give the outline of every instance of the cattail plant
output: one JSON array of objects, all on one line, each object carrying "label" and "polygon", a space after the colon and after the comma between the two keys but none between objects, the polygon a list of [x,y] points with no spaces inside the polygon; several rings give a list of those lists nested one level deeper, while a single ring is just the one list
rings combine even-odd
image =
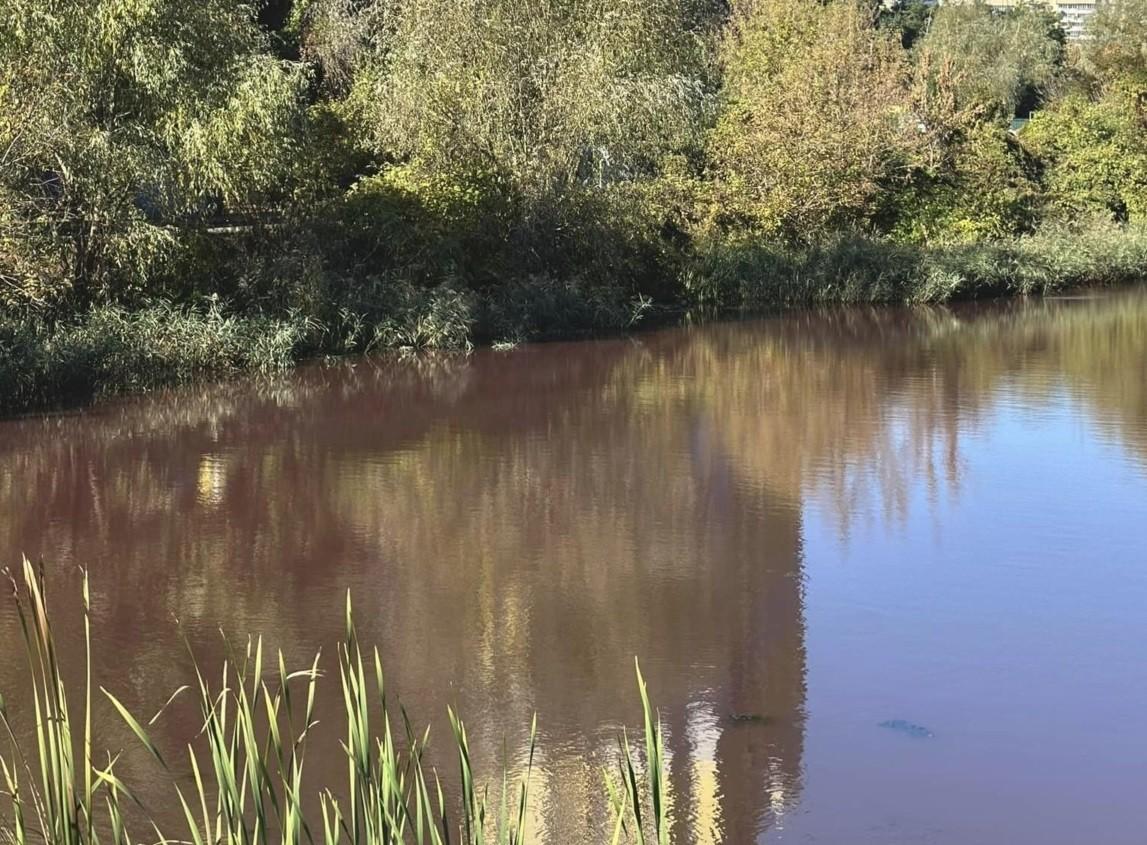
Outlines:
[{"label": "cattail plant", "polygon": [[[69,708],[69,690],[59,663],[41,571],[25,559],[19,580],[11,577],[31,681],[36,748],[25,748],[1,697],[0,719],[11,753],[0,755],[0,786],[12,812],[0,822],[0,841],[14,845],[139,845],[144,842],[177,845],[525,845],[530,783],[537,744],[537,718],[533,720],[524,770],[515,788],[505,767],[496,808],[474,764],[466,724],[452,708],[448,712],[459,775],[460,808],[454,812],[437,771],[424,762],[430,729],[417,733],[404,707],[389,700],[378,648],[366,656],[358,638],[349,594],[345,611],[345,636],[338,650],[338,673],[345,725],[346,784],[324,784],[309,794],[304,781],[307,743],[315,724],[321,653],[304,670],[288,671],[282,651],[270,658],[260,637],[250,637],[240,650],[228,644],[221,672],[206,673],[189,645],[195,683],[178,688],[150,720],[141,722],[110,690],[98,689],[171,784],[183,820],[178,830],[165,830],[152,820],[145,839],[129,836],[124,812],[126,800],[147,820],[148,812],[115,773],[117,754],[98,766],[93,761],[93,696],[90,586],[86,572],[83,579],[84,667],[82,727],[75,724]],[[636,672],[644,715],[645,771],[641,776],[626,733],[619,740],[618,773],[604,773],[613,818],[611,844],[629,841],[644,845],[669,845],[669,820],[661,725],[638,665]],[[178,777],[149,731],[170,705],[186,693],[197,697],[199,729],[186,751],[190,777]],[[318,798],[319,819],[307,819],[306,795]]]}]

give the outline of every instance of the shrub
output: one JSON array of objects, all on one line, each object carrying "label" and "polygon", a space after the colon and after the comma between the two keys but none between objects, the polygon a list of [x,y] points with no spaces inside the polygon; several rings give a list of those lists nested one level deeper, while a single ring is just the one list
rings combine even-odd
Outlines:
[{"label": "shrub", "polygon": [[492,289],[484,300],[478,330],[480,339],[503,344],[513,344],[540,338],[566,337],[627,330],[637,324],[650,307],[652,301],[639,295],[634,297],[619,285],[587,284],[576,279],[558,280],[542,276],[510,282]]},{"label": "shrub", "polygon": [[952,141],[945,154],[948,160],[944,168],[918,169],[910,187],[887,194],[884,212],[890,234],[895,238],[912,242],[967,242],[1000,238],[1031,231],[1037,223],[1042,202],[1037,163],[1025,148],[1002,127],[993,123],[974,123]]},{"label": "shrub", "polygon": [[51,324],[34,317],[0,319],[0,411],[10,412],[65,399],[87,399],[118,391],[143,389],[208,377],[219,377],[246,371],[280,369],[290,364],[302,335],[302,327],[285,321],[227,316],[213,303],[204,309],[179,308],[165,303],[131,311],[113,307],[100,307],[74,322]]},{"label": "shrub", "polygon": [[1141,220],[1147,217],[1147,138],[1139,111],[1139,95],[1132,85],[1114,82],[1094,98],[1085,91],[1074,91],[1035,116],[1022,134],[1023,144],[1043,161],[1047,200],[1051,214],[1067,219],[1099,214],[1118,220]]}]

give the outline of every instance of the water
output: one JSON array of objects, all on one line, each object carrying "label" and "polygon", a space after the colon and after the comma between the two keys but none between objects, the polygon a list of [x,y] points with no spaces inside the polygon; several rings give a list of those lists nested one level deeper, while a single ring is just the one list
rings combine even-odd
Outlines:
[{"label": "water", "polygon": [[[540,752],[530,831],[558,843],[593,839],[606,820],[599,768],[614,760],[619,728],[641,724],[632,661],[638,655],[665,722],[677,842],[858,843],[1142,843],[1147,805],[1147,293],[1134,292],[939,310],[856,310],[652,332],[628,339],[480,352],[468,358],[313,366],[277,381],[224,385],[107,403],[83,412],[0,422],[0,556],[12,562],[23,552],[44,559],[70,668],[79,667],[76,567],[91,569],[99,679],[130,706],[147,714],[189,676],[182,635],[211,663],[223,656],[219,627],[239,638],[258,632],[299,667],[321,646],[331,671],[346,589],[353,591],[363,640],[379,644],[391,687],[445,746],[447,703],[467,716],[478,763],[491,776],[521,760],[532,713],[539,713]],[[17,709],[26,698],[13,612],[0,609],[0,685]],[[169,788],[151,782],[143,755],[128,755],[122,773],[162,815],[171,804]],[[196,730],[190,711],[175,707],[154,729],[164,748],[176,748]],[[132,742],[112,712],[100,712],[96,730],[108,745]],[[311,757],[311,784],[344,776],[336,755]],[[338,708],[335,678],[319,708]]]}]

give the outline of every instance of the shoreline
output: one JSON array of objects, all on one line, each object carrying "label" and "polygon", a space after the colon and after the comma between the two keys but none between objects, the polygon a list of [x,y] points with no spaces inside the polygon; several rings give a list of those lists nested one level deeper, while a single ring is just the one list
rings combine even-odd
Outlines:
[{"label": "shoreline", "polygon": [[598,290],[570,285],[540,293],[551,298],[534,310],[515,302],[525,329],[509,336],[495,327],[506,311],[494,293],[459,292],[442,287],[423,291],[423,301],[372,326],[359,324],[353,342],[345,342],[346,328],[297,315],[284,317],[228,313],[213,299],[203,308],[160,301],[136,307],[98,306],[77,319],[51,324],[34,316],[0,318],[0,417],[78,409],[105,398],[260,373],[282,372],[309,361],[407,349],[470,350],[476,348],[512,348],[524,343],[609,337],[678,324],[696,314],[707,320],[783,315],[813,308],[858,305],[915,305],[1052,295],[1063,290],[1130,286],[1147,278],[1147,228],[1110,226],[1073,232],[1040,232],[1013,240],[932,247],[853,237],[794,251],[761,244],[723,244],[697,259],[681,276],[675,301],[657,302],[641,297],[604,299]]}]

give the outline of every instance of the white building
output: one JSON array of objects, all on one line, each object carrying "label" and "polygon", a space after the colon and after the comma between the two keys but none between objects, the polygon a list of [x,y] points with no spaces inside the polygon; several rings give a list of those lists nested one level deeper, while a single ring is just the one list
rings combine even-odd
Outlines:
[{"label": "white building", "polygon": [[1089,17],[1095,12],[1097,4],[1096,0],[1069,0],[1071,1],[1051,4],[1061,13],[1064,29],[1069,40],[1077,40],[1083,37],[1085,33],[1085,24]]},{"label": "white building", "polygon": [[[1085,29],[1087,20],[1095,11],[1098,0],[1066,0],[1062,2],[1055,0],[1043,0],[1050,6],[1060,13],[1063,25],[1068,40],[1079,40],[1085,36]],[[988,6],[1001,9],[1013,7],[1019,4],[1025,0],[984,0]],[[959,2],[959,0],[949,0],[949,2]]]}]

